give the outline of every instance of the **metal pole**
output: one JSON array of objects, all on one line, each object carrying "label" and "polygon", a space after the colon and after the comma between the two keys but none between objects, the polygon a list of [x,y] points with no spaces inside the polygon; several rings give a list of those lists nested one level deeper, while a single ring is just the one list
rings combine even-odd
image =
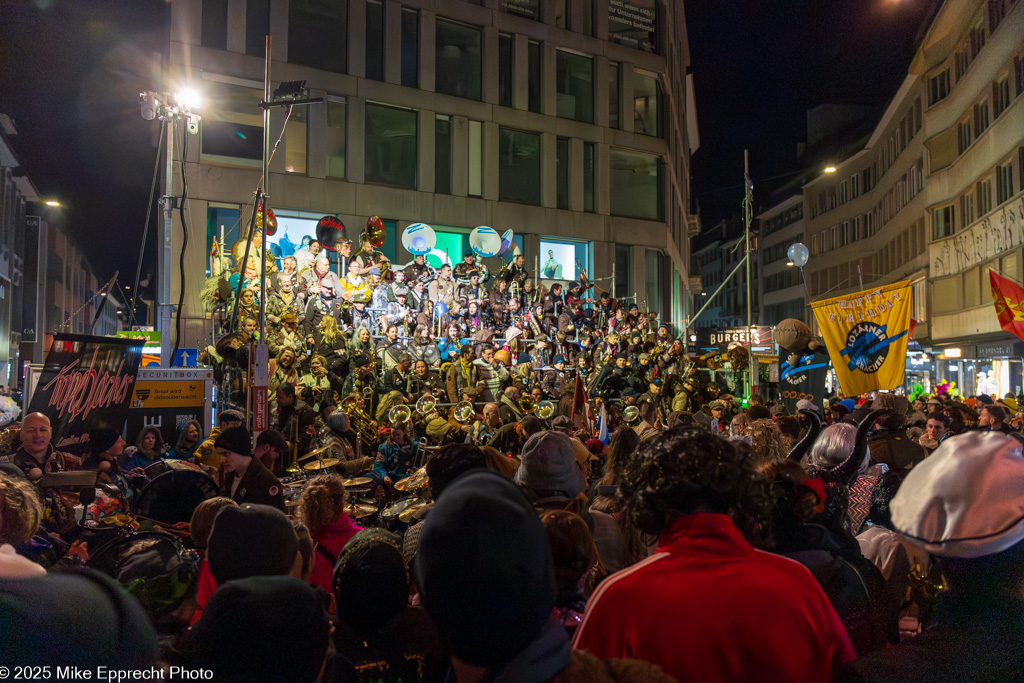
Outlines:
[{"label": "metal pole", "polygon": [[[806,310],[810,309],[811,297],[807,283],[804,271],[804,267],[801,266],[800,269],[801,274],[801,278],[803,282],[803,286],[805,290],[806,301],[805,312],[806,316]],[[810,321],[809,317],[804,321],[810,325]]]},{"label": "metal pole", "polygon": [[[266,343],[266,310],[267,288],[266,277],[267,233],[269,209],[269,169],[271,110],[269,106],[264,109],[263,152],[262,165],[263,177],[262,188],[257,197],[257,203],[262,197],[263,219],[263,224],[261,232],[260,297],[260,332],[259,343]],[[265,67],[264,102],[270,102],[271,76],[271,45],[270,22],[270,3],[268,3]],[[254,206],[259,207],[258,203]]]},{"label": "metal pole", "polygon": [[750,253],[750,229],[752,214],[752,185],[749,172],[749,150],[744,150],[744,177],[745,191],[744,212],[745,234],[746,274],[746,345],[749,360],[746,387],[746,396],[748,400],[752,394],[753,380],[753,375],[756,365],[753,360],[752,352],[751,335],[752,321],[751,280]]},{"label": "metal pole", "polygon": [[159,327],[161,334],[161,364],[165,367],[172,367],[174,360],[171,356],[173,346],[171,336],[172,323],[171,280],[171,264],[174,198],[173,189],[173,179],[174,131],[175,121],[173,117],[168,117],[166,122],[167,130],[166,136],[167,140],[163,221],[160,225],[158,266],[159,280],[158,304],[159,314]]},{"label": "metal pole", "polygon": [[684,335],[697,320],[703,312],[714,300],[717,296],[725,287],[725,286],[738,271],[745,265],[745,260],[749,257],[745,254],[743,258],[723,281],[715,291],[693,317],[689,321],[684,331]]}]

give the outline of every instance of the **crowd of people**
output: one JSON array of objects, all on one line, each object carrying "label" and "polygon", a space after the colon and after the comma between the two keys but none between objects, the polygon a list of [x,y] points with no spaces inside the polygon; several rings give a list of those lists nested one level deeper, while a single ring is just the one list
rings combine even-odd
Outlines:
[{"label": "crowd of people", "polygon": [[[206,671],[217,681],[501,682],[582,681],[1010,681],[1024,678],[1024,471],[1020,407],[1013,396],[831,396],[821,407],[803,399],[793,416],[777,401],[734,399],[653,316],[601,294],[588,300],[588,282],[536,290],[520,258],[495,275],[487,292],[471,252],[455,270],[433,271],[419,259],[386,281],[372,247],[347,260],[340,279],[309,244],[310,258],[286,260],[266,303],[266,341],[271,350],[269,428],[254,435],[244,409],[222,409],[210,434],[195,420],[182,422],[172,444],[153,426],[128,436],[110,427],[93,428],[84,458],[56,450],[48,416],[29,413],[0,445],[0,664]],[[239,275],[239,332],[228,331],[207,353],[234,402],[244,406],[259,303],[252,266]],[[86,484],[54,475],[92,472]]]},{"label": "crowd of people", "polygon": [[[746,408],[726,399],[711,400],[695,413],[672,410],[665,425],[651,401],[641,401],[637,424],[618,423],[606,446],[590,424],[527,415],[504,430],[499,405],[486,412],[501,438],[480,442],[472,434],[429,447],[409,419],[376,427],[384,436],[367,455],[312,469],[305,478],[280,467],[292,446],[283,432],[272,428],[253,439],[241,413],[226,409],[208,439],[190,422],[169,450],[155,429],[143,429],[133,448],[114,430],[94,430],[85,459],[54,450],[48,417],[30,413],[19,426],[17,450],[0,467],[0,623],[5,631],[0,658],[19,666],[55,660],[83,666],[170,667],[208,671],[222,681],[351,681],[988,680],[1020,680],[1024,620],[1024,460],[1020,430],[1005,419],[1016,407],[1013,397],[925,397],[913,403],[903,396],[881,392],[872,398],[832,400],[824,412],[805,402],[796,417],[754,398]],[[164,526],[142,518],[81,514],[63,490],[46,486],[44,474],[95,470],[98,494],[128,501],[166,460],[183,462],[217,481],[221,491],[196,504],[187,522]],[[324,425],[335,443],[350,443],[351,420],[336,410]],[[415,495],[414,513],[390,524],[384,509]],[[291,383],[277,388],[279,408],[301,409]],[[79,643],[72,654],[61,641]]]}]

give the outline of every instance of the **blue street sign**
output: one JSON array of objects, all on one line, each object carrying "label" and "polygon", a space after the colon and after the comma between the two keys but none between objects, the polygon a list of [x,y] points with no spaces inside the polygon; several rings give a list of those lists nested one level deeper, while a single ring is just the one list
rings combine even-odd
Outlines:
[{"label": "blue street sign", "polygon": [[175,367],[194,367],[198,365],[198,348],[179,348],[174,360]]}]

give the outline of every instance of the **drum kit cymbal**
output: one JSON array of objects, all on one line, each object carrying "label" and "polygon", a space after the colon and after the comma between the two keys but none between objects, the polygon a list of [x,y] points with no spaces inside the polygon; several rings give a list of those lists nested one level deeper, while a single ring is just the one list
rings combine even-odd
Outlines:
[{"label": "drum kit cymbal", "polygon": [[352,503],[346,506],[345,509],[346,514],[355,519],[359,519],[371,516],[378,513],[378,506],[359,502],[361,503]]},{"label": "drum kit cymbal", "polygon": [[343,485],[348,489],[355,489],[370,488],[373,483],[373,479],[369,477],[355,477],[344,480]]},{"label": "drum kit cymbal", "polygon": [[426,471],[426,466],[423,466],[411,475],[400,480],[394,484],[395,489],[401,491],[412,491],[427,486],[429,481]]},{"label": "drum kit cymbal", "polygon": [[321,471],[330,469],[339,464],[341,460],[337,458],[324,458],[324,459],[308,463],[302,468],[309,471]]},{"label": "drum kit cymbal", "polygon": [[418,511],[427,505],[428,501],[423,498],[417,497],[410,497],[401,500],[385,508],[381,513],[382,521],[389,522],[396,519],[406,524],[410,522]]}]

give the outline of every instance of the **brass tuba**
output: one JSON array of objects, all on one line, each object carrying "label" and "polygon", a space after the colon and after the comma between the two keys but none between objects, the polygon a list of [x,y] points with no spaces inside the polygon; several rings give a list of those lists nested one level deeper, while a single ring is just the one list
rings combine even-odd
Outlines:
[{"label": "brass tuba", "polygon": [[537,417],[546,420],[552,417],[556,411],[555,403],[549,400],[544,400],[537,405],[536,412]]},{"label": "brass tuba", "polygon": [[437,401],[430,395],[424,395],[416,402],[415,407],[416,412],[423,416],[429,415],[432,411],[433,413]]},{"label": "brass tuba", "polygon": [[359,408],[354,397],[348,397],[342,403],[340,408],[346,412],[353,426],[364,442],[371,443],[377,443],[377,434],[375,429],[372,424],[372,420],[366,412]]},{"label": "brass tuba", "polygon": [[454,415],[457,422],[464,424],[468,424],[474,421],[476,414],[473,404],[469,401],[463,401],[455,406]]},{"label": "brass tuba", "polygon": [[519,408],[526,414],[532,414],[538,409],[538,405],[531,395],[525,395],[518,401]]}]

